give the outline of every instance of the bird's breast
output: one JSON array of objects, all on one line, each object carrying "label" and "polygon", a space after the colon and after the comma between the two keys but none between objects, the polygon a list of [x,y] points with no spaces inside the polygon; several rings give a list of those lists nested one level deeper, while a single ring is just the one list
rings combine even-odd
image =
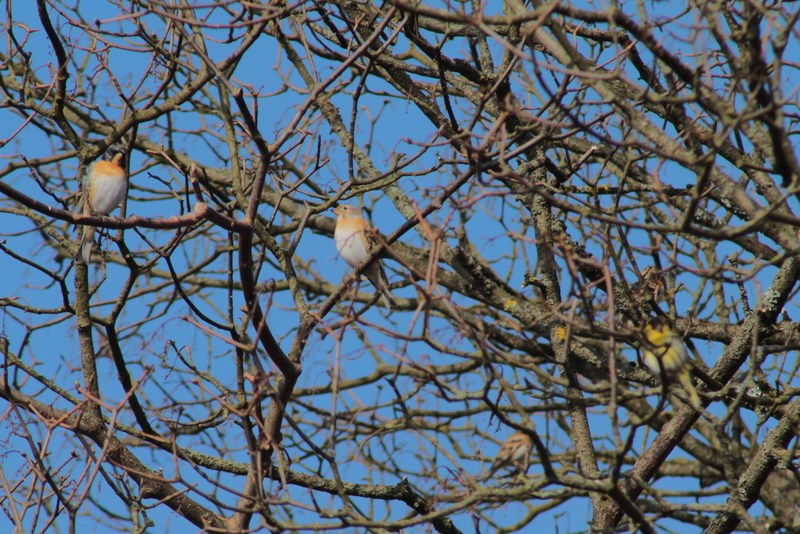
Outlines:
[{"label": "bird's breast", "polygon": [[125,195],[127,187],[127,182],[124,173],[115,175],[101,175],[93,177],[90,182],[91,193],[90,191],[91,207],[93,212],[104,215],[108,214],[120,205]]}]

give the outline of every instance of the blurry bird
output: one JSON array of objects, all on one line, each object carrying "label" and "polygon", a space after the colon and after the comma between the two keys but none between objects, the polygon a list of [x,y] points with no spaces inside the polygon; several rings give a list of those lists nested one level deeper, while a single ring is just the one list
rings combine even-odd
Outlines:
[{"label": "blurry bird", "polygon": [[[337,217],[337,223],[335,229],[335,240],[338,252],[351,267],[358,268],[370,258],[376,247],[375,235],[369,224],[362,216],[358,209],[349,205],[341,205],[333,210]],[[391,294],[383,266],[380,259],[376,259],[362,272],[380,293],[384,304],[388,308],[393,308],[397,306]]]},{"label": "blurry bird", "polygon": [[660,301],[663,296],[664,290],[664,284],[662,272],[651,266],[646,266],[641,272],[643,287],[650,298],[657,302]]},{"label": "blurry bird", "polygon": [[691,367],[688,353],[679,334],[674,331],[667,323],[664,317],[659,316],[650,320],[643,331],[647,343],[643,348],[643,361],[648,368],[660,376],[665,384],[677,380],[683,387],[689,396],[691,404],[698,410],[702,409],[699,396],[693,384],[691,376]]},{"label": "blurry bird", "polygon": [[631,295],[634,300],[633,303],[642,308],[659,310],[658,304],[664,296],[664,287],[663,273],[652,266],[648,266],[641,270],[641,280],[636,282],[631,285]]},{"label": "blurry bird", "polygon": [[[119,206],[127,192],[127,174],[123,164],[124,151],[120,146],[114,145],[108,149],[103,158],[91,164],[87,169],[83,177],[83,207],[82,211],[84,215],[107,215]],[[83,226],[80,251],[84,262],[88,264],[90,260],[95,226]]]},{"label": "blurry bird", "polygon": [[501,468],[507,466],[512,465],[522,473],[526,473],[529,465],[529,459],[533,444],[531,439],[527,434],[520,431],[516,431],[505,441],[501,447],[486,476],[486,479],[491,478],[496,471]]}]

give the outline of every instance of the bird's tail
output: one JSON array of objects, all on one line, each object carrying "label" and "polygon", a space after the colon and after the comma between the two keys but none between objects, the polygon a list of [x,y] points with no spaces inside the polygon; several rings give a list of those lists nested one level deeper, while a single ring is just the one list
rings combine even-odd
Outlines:
[{"label": "bird's tail", "polygon": [[392,295],[388,285],[388,281],[381,265],[376,262],[367,268],[364,274],[378,291],[380,293],[382,302],[387,308],[396,308],[397,304]]},{"label": "bird's tail", "polygon": [[90,262],[91,255],[91,251],[93,243],[95,228],[92,226],[85,225],[82,229],[82,235],[81,239],[80,252],[84,262],[88,265]]},{"label": "bird's tail", "polygon": [[379,289],[381,294],[381,298],[382,302],[386,307],[391,309],[397,307],[397,304],[392,295],[388,287],[383,283]]},{"label": "bird's tail", "polygon": [[497,459],[495,459],[495,460],[491,465],[489,469],[484,477],[484,480],[488,480],[492,478],[492,477],[502,465],[502,464],[497,461]]},{"label": "bird's tail", "polygon": [[702,410],[700,398],[691,378],[691,375],[688,369],[686,369],[680,373],[678,377],[679,381],[689,396],[690,403],[696,410]]}]

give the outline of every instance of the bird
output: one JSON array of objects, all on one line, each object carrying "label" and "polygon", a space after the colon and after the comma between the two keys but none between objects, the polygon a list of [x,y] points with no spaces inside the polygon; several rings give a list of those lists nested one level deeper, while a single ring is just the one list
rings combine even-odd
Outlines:
[{"label": "bird", "polygon": [[530,454],[532,450],[533,443],[531,438],[528,434],[521,431],[515,431],[506,440],[502,445],[486,476],[487,479],[493,476],[496,471],[503,467],[512,465],[522,473],[527,472]]},{"label": "bird", "polygon": [[[113,145],[107,150],[102,159],[94,162],[88,167],[82,179],[83,199],[82,214],[87,215],[108,215],[121,204],[127,193],[128,179],[127,173],[123,165],[124,149],[118,145]],[[80,252],[84,262],[89,264],[95,230],[93,226],[83,225]]]},{"label": "bird", "polygon": [[679,334],[671,328],[664,317],[660,316],[649,320],[644,329],[644,335],[646,343],[643,349],[643,362],[652,371],[660,376],[665,383],[677,380],[687,392],[691,403],[696,409],[701,410],[700,399],[692,381],[689,355]]},{"label": "bird", "polygon": [[[339,206],[332,211],[338,216],[334,234],[337,250],[348,265],[356,269],[361,267],[373,254],[377,245],[375,232],[356,207],[344,204]],[[380,259],[375,259],[362,272],[381,295],[382,301],[387,308],[395,308],[397,305],[390,291],[386,275]]]},{"label": "bird", "polygon": [[652,298],[655,302],[659,302],[664,292],[664,284],[662,272],[652,266],[648,266],[641,270],[642,281],[636,284],[637,289],[640,293],[645,295],[649,298]]}]

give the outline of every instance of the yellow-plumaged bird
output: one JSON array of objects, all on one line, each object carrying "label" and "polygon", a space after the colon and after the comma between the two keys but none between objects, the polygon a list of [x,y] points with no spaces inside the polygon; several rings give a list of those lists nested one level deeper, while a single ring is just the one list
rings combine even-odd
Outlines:
[{"label": "yellow-plumaged bird", "polygon": [[664,383],[677,380],[687,392],[692,406],[698,410],[702,409],[699,396],[693,384],[691,376],[691,367],[688,353],[679,334],[672,329],[663,317],[656,317],[649,321],[644,330],[644,335],[647,342],[643,349],[643,360],[646,366],[661,377]]}]

